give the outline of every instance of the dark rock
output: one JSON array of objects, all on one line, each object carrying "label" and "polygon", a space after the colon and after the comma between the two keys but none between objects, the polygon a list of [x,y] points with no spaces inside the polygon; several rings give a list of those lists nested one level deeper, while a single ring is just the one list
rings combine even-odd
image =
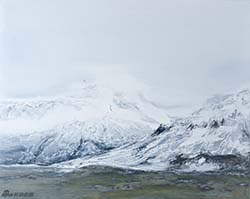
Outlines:
[{"label": "dark rock", "polygon": [[181,155],[176,156],[176,159],[172,161],[170,161],[170,164],[175,165],[181,165],[185,163],[188,159],[189,158],[185,158],[184,159],[183,154],[179,154]]},{"label": "dark rock", "polygon": [[223,126],[225,122],[225,119],[223,117],[221,121],[220,120],[220,125]]},{"label": "dark rock", "polygon": [[218,121],[214,120],[210,123],[210,128],[219,128],[220,126]]},{"label": "dark rock", "polygon": [[187,128],[187,130],[193,130],[195,126],[191,123]]},{"label": "dark rock", "polygon": [[209,123],[205,122],[203,124],[202,122],[202,127],[205,128],[207,128],[208,124]]},{"label": "dark rock", "polygon": [[160,124],[160,125],[154,132],[151,136],[153,137],[161,134],[165,131],[167,132],[168,131],[172,128],[173,128],[173,125],[169,126],[169,127],[162,124]]}]

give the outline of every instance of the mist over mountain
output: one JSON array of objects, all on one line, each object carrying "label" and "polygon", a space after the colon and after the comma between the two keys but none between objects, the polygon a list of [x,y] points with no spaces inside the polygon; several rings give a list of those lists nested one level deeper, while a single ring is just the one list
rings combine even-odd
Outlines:
[{"label": "mist over mountain", "polygon": [[201,171],[225,169],[232,170],[247,170],[249,166],[250,138],[249,126],[250,102],[250,93],[248,89],[229,95],[219,95],[209,98],[203,106],[187,116],[177,116],[180,108],[176,108],[176,115],[169,114],[175,109],[169,109],[153,101],[145,95],[142,90],[135,92],[131,92],[98,84],[92,81],[84,81],[71,86],[62,95],[47,98],[40,98],[17,100],[1,100],[0,105],[0,134],[1,138],[0,163],[5,165],[24,164],[53,165],[57,167],[77,168],[89,165],[101,165],[148,170],[166,170],[170,169],[188,171],[196,170]]},{"label": "mist over mountain", "polygon": [[65,161],[86,155],[103,153],[103,152],[141,139],[152,132],[161,122],[171,120],[166,110],[161,108],[157,103],[153,103],[144,96],[143,91],[137,92],[126,91],[121,87],[118,89],[114,87],[105,86],[92,81],[83,81],[73,85],[69,88],[65,89],[64,94],[48,98],[20,99],[5,99],[0,102],[0,133],[1,141],[0,158],[1,164],[42,164],[46,165]]}]

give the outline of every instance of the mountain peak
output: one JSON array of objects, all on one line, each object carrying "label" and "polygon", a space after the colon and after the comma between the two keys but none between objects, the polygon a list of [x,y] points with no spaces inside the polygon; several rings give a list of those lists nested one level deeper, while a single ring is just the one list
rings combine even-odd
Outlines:
[{"label": "mountain peak", "polygon": [[[246,89],[231,95],[216,95],[206,101],[205,105],[191,115],[187,117],[170,120],[166,111],[139,92],[130,93],[119,89],[113,89],[90,81],[75,85],[65,92],[64,96],[40,100],[5,103],[0,103],[0,121],[1,125],[0,132],[2,137],[7,131],[0,144],[0,163],[16,163],[27,164],[31,163],[47,165],[80,158],[71,164],[75,167],[93,164],[97,164],[144,169],[160,169],[179,168],[184,169],[188,167],[198,168],[208,166],[213,169],[217,168],[230,167],[227,162],[228,158],[233,161],[241,161],[245,163],[244,159],[250,151],[250,91]],[[16,133],[17,121],[20,125],[20,119],[22,124],[26,121],[26,126],[36,127],[33,129],[25,129],[23,134]],[[37,129],[36,122],[40,123],[44,129]],[[45,125],[49,122],[54,121],[53,125]],[[7,124],[6,128],[1,128]]]}]

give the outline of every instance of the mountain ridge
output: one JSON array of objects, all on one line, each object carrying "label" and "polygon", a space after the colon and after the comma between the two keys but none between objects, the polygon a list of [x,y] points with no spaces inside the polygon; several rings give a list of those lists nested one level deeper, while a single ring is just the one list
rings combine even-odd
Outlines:
[{"label": "mountain ridge", "polygon": [[244,90],[235,94],[220,96],[216,96],[206,102],[203,107],[196,111],[188,117],[177,119],[164,125],[160,125],[150,136],[128,147],[118,149],[97,157],[77,160],[71,164],[75,166],[99,164],[110,166],[126,167],[130,168],[146,170],[167,170],[175,169],[184,171],[188,171],[233,170],[250,170],[250,108],[250,90]]},{"label": "mountain ridge", "polygon": [[[62,98],[53,99],[52,109],[57,106],[63,106],[59,115],[65,112],[75,117],[65,117],[55,125],[42,130],[31,130],[16,134],[2,133],[2,140],[0,151],[0,164],[28,164],[51,165],[62,167],[77,168],[90,165],[102,165],[145,170],[166,170],[199,171],[222,170],[250,170],[250,90],[246,89],[230,95],[218,95],[211,98],[199,109],[189,116],[176,118],[170,117],[166,112],[149,100],[145,100],[141,94],[129,96],[123,92],[100,88],[89,85],[77,96],[72,96],[75,91]],[[11,122],[22,116],[18,111],[16,117],[0,118],[0,123]],[[38,117],[29,121],[40,121],[44,116],[37,111]],[[35,110],[39,109],[39,100],[34,103]],[[47,116],[50,110],[41,113]],[[161,124],[163,119],[166,124]]]},{"label": "mountain ridge", "polygon": [[0,102],[0,141],[0,164],[30,164],[49,165],[73,159],[84,156],[100,154],[117,147],[142,139],[145,135],[149,135],[152,130],[160,123],[159,118],[168,119],[168,115],[162,110],[150,103],[143,101],[139,95],[128,96],[126,92],[112,89],[90,82],[85,82],[66,92],[62,96],[47,98],[38,98],[27,100],[4,100]]}]

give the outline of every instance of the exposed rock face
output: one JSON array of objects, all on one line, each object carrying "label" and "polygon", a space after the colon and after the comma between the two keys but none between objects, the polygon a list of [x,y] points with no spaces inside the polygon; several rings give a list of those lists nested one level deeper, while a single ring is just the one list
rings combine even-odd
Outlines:
[{"label": "exposed rock face", "polygon": [[247,156],[235,155],[231,154],[227,155],[220,155],[204,154],[202,153],[194,157],[188,158],[182,157],[182,154],[176,157],[176,159],[170,162],[172,170],[173,169],[178,169],[176,170],[185,169],[188,165],[189,167],[192,165],[195,167],[199,168],[202,164],[205,165],[212,165],[216,167],[218,169],[223,171],[232,172],[242,172],[250,174],[250,154]]},{"label": "exposed rock face", "polygon": [[164,132],[164,131],[169,130],[172,128],[170,127],[164,126],[162,123],[154,132],[151,136],[153,136],[151,137],[157,136]]}]

